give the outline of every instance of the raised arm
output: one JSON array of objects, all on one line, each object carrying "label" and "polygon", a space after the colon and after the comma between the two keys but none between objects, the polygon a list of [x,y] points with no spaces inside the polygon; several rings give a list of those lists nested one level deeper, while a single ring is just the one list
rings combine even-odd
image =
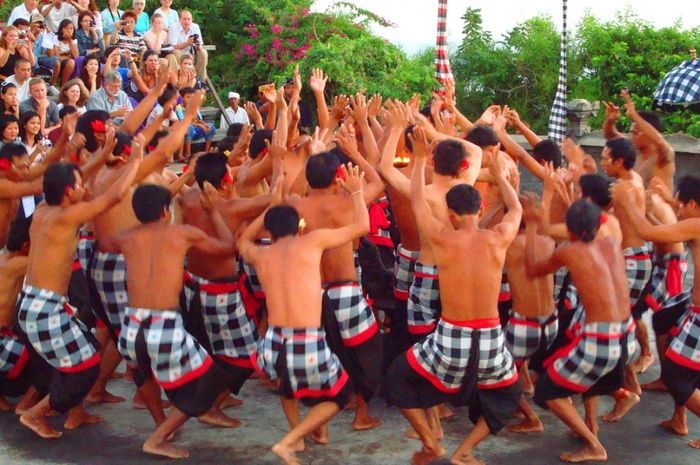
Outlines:
[{"label": "raised arm", "polygon": [[624,136],[617,130],[616,123],[620,116],[620,109],[615,105],[611,102],[604,102],[605,108],[605,119],[603,125],[603,129],[604,137],[608,140],[616,139]]},{"label": "raised arm", "polygon": [[140,102],[126,118],[120,126],[120,130],[129,134],[134,134],[148,116],[156,103],[158,99],[165,89],[168,83],[168,66],[163,66],[158,70],[158,74],[155,87],[147,92],[145,96]]},{"label": "raised arm", "polygon": [[350,125],[343,125],[338,133],[336,137],[336,143],[351,160],[364,172],[367,183],[364,187],[363,193],[366,204],[368,205],[381,195],[384,190],[384,184],[381,178],[376,171],[371,165],[360,153],[357,147],[357,142],[353,127]]},{"label": "raised arm", "polygon": [[537,247],[536,243],[537,231],[537,222],[526,216],[526,236],[525,259],[525,266],[527,275],[533,278],[540,276],[545,276],[555,272],[564,265],[560,257],[561,252],[558,250],[543,260],[537,261]]},{"label": "raised arm", "polygon": [[507,108],[504,111],[505,116],[511,126],[519,133],[525,137],[529,145],[534,148],[541,140],[534,131],[531,130],[530,127],[521,120],[516,110]]},{"label": "raised arm", "polygon": [[434,146],[428,144],[427,137],[421,129],[415,129],[412,138],[414,152],[414,163],[411,181],[410,199],[419,232],[424,237],[431,243],[433,243],[438,240],[440,231],[443,229],[443,225],[435,218],[424,195],[425,185],[425,170],[428,156],[432,153]]},{"label": "raised arm", "polygon": [[381,156],[377,143],[368,121],[368,107],[366,99],[364,95],[358,93],[355,97],[351,97],[351,102],[352,114],[356,123],[360,128],[363,140],[363,146],[367,162],[373,167],[378,166]]},{"label": "raised arm", "polygon": [[623,90],[621,95],[625,100],[625,107],[628,118],[635,124],[635,129],[645,136],[656,148],[658,153],[657,164],[661,166],[668,164],[674,160],[674,150],[659,131],[651,124],[639,115],[636,109],[635,105],[627,91]]},{"label": "raised arm", "polygon": [[545,174],[542,166],[523,148],[509,136],[506,130],[507,117],[505,115],[508,111],[507,106],[502,115],[496,118],[493,128],[504,150],[513,158],[522,162],[525,167],[535,176],[541,180],[543,179]]},{"label": "raised arm", "polygon": [[218,202],[218,197],[216,189],[208,182],[205,182],[203,191],[201,194],[201,203],[204,210],[209,212],[213,224],[217,233],[217,237],[212,237],[205,234],[200,230],[192,238],[191,246],[202,252],[209,254],[232,254],[235,250],[235,238],[216,206]]},{"label": "raised arm", "polygon": [[463,130],[464,134],[468,133],[473,129],[474,125],[469,119],[462,114],[456,106],[455,97],[455,85],[454,80],[450,80],[445,85],[445,93],[444,102],[447,109],[449,111],[454,115],[456,124]]},{"label": "raised arm", "polygon": [[403,102],[387,102],[389,109],[387,120],[388,128],[385,132],[389,134],[383,149],[382,155],[378,169],[384,180],[393,188],[406,197],[409,197],[411,188],[410,180],[399,170],[393,164],[398,146],[399,140],[403,135],[409,120],[408,110]]},{"label": "raised arm", "polygon": [[500,233],[505,241],[509,244],[515,237],[519,229],[522,217],[522,208],[516,191],[506,178],[507,174],[506,166],[501,154],[497,154],[493,159],[489,167],[502,196],[507,212],[500,223],[493,229],[497,232]]},{"label": "raised arm", "polygon": [[320,127],[323,128],[328,127],[328,123],[330,118],[324,92],[326,84],[328,78],[320,68],[313,68],[309,84],[315,98],[317,108],[318,122]]}]

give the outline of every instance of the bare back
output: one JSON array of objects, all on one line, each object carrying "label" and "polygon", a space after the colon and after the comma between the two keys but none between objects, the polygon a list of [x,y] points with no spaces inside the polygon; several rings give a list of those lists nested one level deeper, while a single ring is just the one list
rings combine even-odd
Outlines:
[{"label": "bare back", "polygon": [[408,250],[417,251],[421,251],[421,244],[417,226],[415,216],[411,207],[411,203],[409,198],[404,196],[398,191],[387,185],[392,212],[394,221],[400,233],[402,247]]},{"label": "bare back", "polygon": [[664,164],[659,164],[657,150],[654,146],[650,146],[639,153],[635,161],[634,169],[641,177],[645,187],[648,187],[650,182],[653,177],[659,177],[673,193],[674,184],[673,179],[675,172],[675,152],[670,148],[669,155],[672,159]]},{"label": "bare back", "polygon": [[[527,275],[525,267],[525,254],[526,240],[524,234],[519,234],[508,249],[506,256],[506,267],[508,271],[508,280],[512,294],[513,310],[524,316],[533,318],[551,315],[554,309],[553,290],[553,274],[531,278]],[[555,243],[550,237],[538,235],[535,242],[535,252],[537,260],[549,257],[555,249]]]},{"label": "bare back", "polygon": [[[124,196],[119,203],[96,216],[94,220],[94,229],[98,250],[108,252],[104,247],[100,245],[100,241],[103,241],[140,224],[134,213],[132,203],[133,187]],[[118,167],[103,167],[98,173],[95,178],[93,186],[94,191],[92,197],[97,197],[109,189],[122,175],[125,165]]]},{"label": "bare back", "polygon": [[3,254],[0,258],[0,327],[9,327],[12,323],[16,308],[17,297],[21,289],[22,281],[25,275],[28,259],[26,256],[19,256],[11,257],[7,254]]},{"label": "bare back", "polygon": [[574,284],[578,290],[586,312],[586,323],[599,322],[620,322],[626,320],[630,315],[629,291],[627,278],[625,261],[620,252],[620,246],[615,239],[610,237],[602,239],[597,239],[588,244],[578,241],[559,248],[555,253],[568,268]]},{"label": "bare back", "polygon": [[[621,246],[623,249],[631,247],[642,247],[646,242],[641,238],[631,222],[630,222],[626,212],[622,209],[616,208],[615,213],[619,221],[620,226],[623,238]],[[627,184],[633,187],[634,195],[634,202],[637,207],[645,212],[645,195],[644,188],[641,177],[635,172],[631,170],[632,179],[628,180],[618,180],[618,182]]]},{"label": "bare back", "polygon": [[[449,190],[456,185],[464,184],[464,181],[457,179],[452,179],[448,181],[439,180],[425,187],[425,197],[433,216],[443,225],[447,228],[451,228],[448,217],[448,210],[446,200],[446,195]],[[420,249],[420,262],[425,265],[431,265],[436,264],[436,259],[430,243],[425,237],[420,237],[421,248]]]},{"label": "bare back", "polygon": [[0,247],[4,247],[7,241],[10,225],[17,211],[19,203],[17,199],[5,198],[0,198]]}]

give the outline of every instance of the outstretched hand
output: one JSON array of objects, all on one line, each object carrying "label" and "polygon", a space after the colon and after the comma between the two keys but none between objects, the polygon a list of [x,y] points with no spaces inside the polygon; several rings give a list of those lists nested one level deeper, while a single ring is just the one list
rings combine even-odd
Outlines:
[{"label": "outstretched hand", "polygon": [[218,192],[214,187],[209,181],[205,181],[203,186],[203,190],[200,195],[200,203],[204,211],[211,212],[215,209],[218,199]]},{"label": "outstretched hand", "polygon": [[604,102],[605,108],[605,120],[617,121],[620,117],[620,108],[611,102]]},{"label": "outstretched hand", "polygon": [[431,156],[434,151],[436,144],[434,139],[432,143],[428,142],[428,138],[425,130],[417,126],[408,137],[412,144],[414,157],[421,160],[426,159]]},{"label": "outstretched hand", "polygon": [[344,189],[351,194],[362,192],[365,174],[358,166],[349,163],[340,167],[343,173],[343,177],[337,177],[336,182]]},{"label": "outstretched hand", "polygon": [[311,89],[314,93],[323,93],[325,89],[328,77],[321,69],[313,67],[309,85]]}]

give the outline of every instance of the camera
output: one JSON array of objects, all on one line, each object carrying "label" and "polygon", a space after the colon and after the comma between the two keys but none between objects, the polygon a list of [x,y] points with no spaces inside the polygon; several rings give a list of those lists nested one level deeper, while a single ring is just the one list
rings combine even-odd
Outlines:
[{"label": "camera", "polygon": [[189,36],[192,38],[193,38],[194,44],[199,44],[200,42],[199,38],[199,34],[193,34]]},{"label": "camera", "polygon": [[24,30],[19,30],[18,33],[19,38],[25,38],[26,36],[26,31]]}]

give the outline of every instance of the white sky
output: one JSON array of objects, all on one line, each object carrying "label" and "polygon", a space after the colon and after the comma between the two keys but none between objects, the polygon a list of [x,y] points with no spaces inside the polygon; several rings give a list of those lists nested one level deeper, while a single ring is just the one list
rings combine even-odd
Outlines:
[{"label": "white sky", "polygon": [[[365,8],[393,22],[398,27],[392,28],[381,28],[375,31],[390,41],[402,47],[405,51],[412,53],[434,45],[437,13],[437,0],[349,0],[360,7]],[[460,43],[463,24],[462,17],[468,6],[481,9],[484,27],[492,32],[494,37],[498,38],[517,24],[540,13],[549,14],[559,24],[561,20],[561,0],[448,0],[448,29],[449,41],[451,45]],[[648,0],[568,0],[568,15],[569,31],[573,30],[583,16],[586,9],[590,9],[597,18],[604,20],[613,19],[615,14],[630,4],[638,16],[660,27],[673,25],[676,20],[686,18],[681,24],[686,28],[693,27],[699,24],[697,5],[692,7],[696,0],[665,0],[661,2]],[[337,0],[316,0],[313,11],[323,11]]]}]

